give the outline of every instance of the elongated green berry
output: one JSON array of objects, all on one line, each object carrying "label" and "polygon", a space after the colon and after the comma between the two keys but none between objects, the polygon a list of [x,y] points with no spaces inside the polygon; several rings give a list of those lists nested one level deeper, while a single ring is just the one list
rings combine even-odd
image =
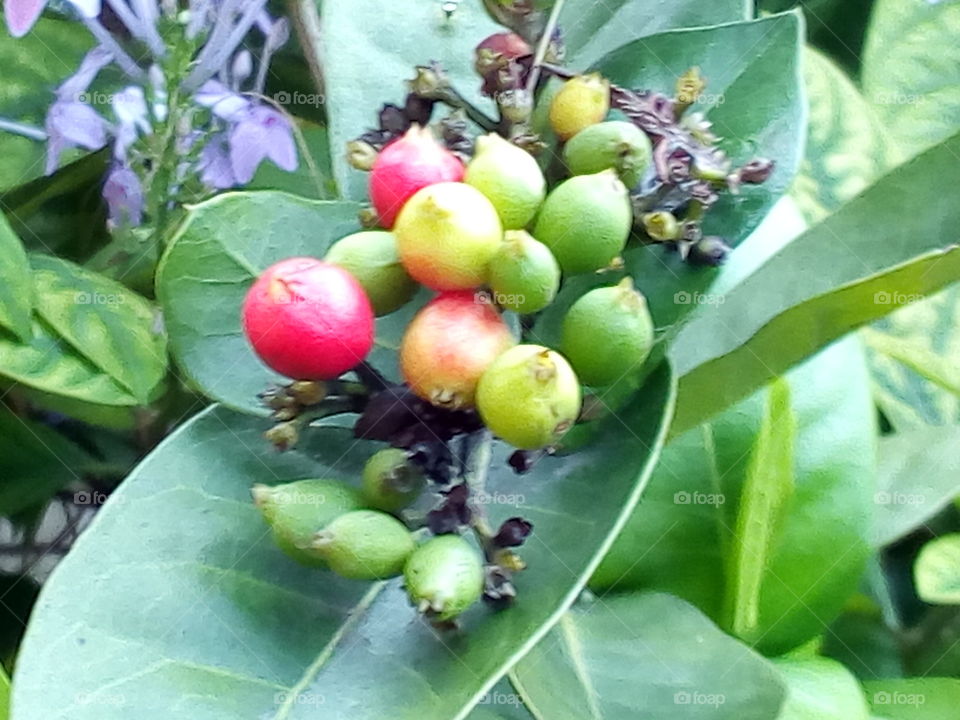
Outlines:
[{"label": "elongated green berry", "polygon": [[518,345],[503,353],[484,373],[477,388],[477,407],[482,420],[496,435],[517,448],[531,450],[555,444],[572,425],[579,414],[582,400],[580,383],[574,371],[560,354],[539,345]]},{"label": "elongated green berry", "polygon": [[614,169],[626,187],[633,188],[639,183],[651,161],[652,153],[652,145],[646,134],[632,123],[623,121],[608,121],[587,127],[576,135],[564,146],[563,155],[564,161],[572,175],[594,174],[607,169]]},{"label": "elongated green berry", "polygon": [[654,343],[654,325],[644,296],[634,289],[631,279],[627,278],[617,286],[600,288],[588,292],[574,303],[563,321],[561,349],[585,384],[600,387],[611,385],[640,367],[649,355]]},{"label": "elongated green berry", "polygon": [[521,313],[531,313],[539,311],[551,303],[556,296],[561,281],[561,271],[556,259],[548,248],[524,231],[507,231],[502,246],[491,262],[489,268],[489,281],[496,302],[503,307]]},{"label": "elongated green berry", "polygon": [[598,74],[578,76],[567,81],[553,99],[550,108],[550,122],[558,136],[565,141],[584,129],[602,121],[608,113],[610,106],[610,83]]},{"label": "elongated green berry", "polygon": [[308,479],[277,486],[255,485],[251,491],[254,501],[271,529],[275,542],[287,555],[304,565],[324,567],[326,562],[309,549],[315,534],[339,516],[362,507],[362,502],[358,491],[342,482],[328,479]]},{"label": "elongated green berry", "polygon": [[364,468],[362,482],[362,493],[364,501],[368,506],[388,512],[396,512],[412,504],[420,494],[425,484],[425,479],[421,469],[409,461],[407,451],[395,448],[387,448],[376,453],[369,459]]},{"label": "elongated green berry", "polygon": [[484,585],[484,575],[482,559],[478,551],[459,535],[440,535],[431,539],[416,549],[407,562],[404,571],[406,590],[412,602],[420,611],[438,620],[449,620],[459,615],[476,602],[482,594]]},{"label": "elongated green berry", "polygon": [[478,190],[488,198],[496,209],[505,230],[521,229],[527,226],[536,214],[546,195],[546,180],[534,157],[494,132],[477,138],[475,155],[467,167],[464,181]]},{"label": "elongated green berry", "polygon": [[597,174],[576,176],[560,184],[548,196],[538,216],[533,235],[551,250],[565,273],[583,273],[607,267],[624,249],[632,226],[632,210],[627,190],[614,171],[608,170]]},{"label": "elongated green berry", "polygon": [[326,256],[325,260],[345,269],[357,279],[365,291],[377,316],[388,314],[398,309],[410,301],[416,292],[418,285],[407,273],[400,260],[395,236],[389,231],[363,231],[344,237],[332,246]]},{"label": "elongated green berry", "polygon": [[393,516],[375,510],[356,510],[339,516],[314,536],[311,549],[324,559],[332,570],[343,577],[363,580],[384,579],[400,574],[407,559],[416,547],[410,531]]}]

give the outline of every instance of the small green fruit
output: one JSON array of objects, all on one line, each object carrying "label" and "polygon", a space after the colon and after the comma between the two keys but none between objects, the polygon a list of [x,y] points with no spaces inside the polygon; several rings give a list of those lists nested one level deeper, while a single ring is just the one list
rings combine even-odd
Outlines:
[{"label": "small green fruit", "polygon": [[578,76],[567,81],[563,87],[554,97],[550,107],[550,122],[558,136],[564,140],[570,139],[585,128],[603,121],[610,108],[610,82],[598,74]]},{"label": "small green fruit", "polygon": [[579,414],[582,400],[580,383],[572,368],[560,354],[539,345],[519,345],[502,354],[487,370],[481,378],[477,391],[477,407],[483,421],[496,435],[517,448],[531,450],[555,444],[572,425]]},{"label": "small green fruit", "polygon": [[413,604],[421,611],[440,621],[450,620],[463,612],[478,600],[482,594],[484,586],[484,572],[481,556],[468,542],[458,535],[440,535],[431,539],[416,549],[407,562],[404,571],[406,590]]},{"label": "small green fruit", "polygon": [[600,288],[588,292],[575,302],[564,319],[561,348],[583,382],[591,386],[601,387],[611,385],[641,366],[649,355],[654,343],[654,326],[644,296],[633,288],[632,281],[628,278],[617,286]]},{"label": "small green fruit", "polygon": [[277,486],[255,485],[251,491],[254,502],[271,528],[275,542],[287,555],[304,565],[324,567],[325,562],[309,549],[315,534],[336,518],[344,513],[359,509],[363,506],[359,492],[353,488],[339,481],[324,479],[308,479]]},{"label": "small green fruit", "polygon": [[525,228],[535,216],[546,195],[546,180],[534,157],[494,132],[476,139],[476,155],[467,166],[464,181],[477,189],[489,199],[497,211],[505,230]]},{"label": "small green fruit", "polygon": [[372,510],[356,510],[339,516],[314,536],[311,549],[324,559],[333,571],[346,578],[364,580],[385,579],[400,574],[408,558],[415,549],[415,543],[410,532],[399,520],[385,513]]},{"label": "small green fruit", "polygon": [[597,174],[576,176],[560,184],[548,196],[539,214],[533,235],[553,252],[564,272],[575,273],[594,271],[608,266],[624,250],[632,225],[632,210],[627,189],[613,170],[607,170]]},{"label": "small green fruit", "polygon": [[368,506],[391,513],[396,512],[412,504],[420,494],[425,484],[424,476],[420,468],[410,462],[406,451],[395,448],[389,448],[376,452],[364,466],[362,481],[362,495]]},{"label": "small green fruit", "polygon": [[472,289],[486,283],[488,263],[499,248],[504,233],[496,210],[488,199],[477,189],[464,183],[446,182],[428,186],[419,191],[404,205],[394,227],[401,259],[408,273],[417,281],[435,290]]},{"label": "small green fruit", "polygon": [[345,269],[357,279],[365,291],[377,316],[386,315],[400,308],[412,299],[417,290],[417,283],[408,275],[401,262],[395,236],[389,231],[365,231],[346,236],[334,244],[327,253],[325,260]]},{"label": "small green fruit", "polygon": [[565,163],[573,175],[595,174],[607,169],[614,169],[626,187],[633,188],[640,182],[651,161],[652,153],[652,145],[646,134],[632,123],[621,121],[608,121],[587,127],[571,139],[564,147],[563,154]]},{"label": "small green fruit", "polygon": [[561,276],[559,264],[549,249],[523,230],[505,232],[505,241],[489,266],[489,282],[496,302],[503,307],[524,314],[536,312],[544,308],[552,302],[558,292]]}]

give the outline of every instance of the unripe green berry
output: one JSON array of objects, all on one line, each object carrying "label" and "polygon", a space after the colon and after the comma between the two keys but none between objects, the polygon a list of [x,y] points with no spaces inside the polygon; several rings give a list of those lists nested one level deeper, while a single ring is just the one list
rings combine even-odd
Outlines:
[{"label": "unripe green berry", "polygon": [[503,307],[524,314],[536,312],[544,308],[552,302],[558,291],[561,278],[560,267],[549,248],[522,230],[506,232],[504,242],[491,262],[489,269],[489,283],[494,293],[494,300]]},{"label": "unripe green berry", "polygon": [[400,574],[408,558],[415,548],[415,543],[409,530],[393,516],[375,510],[356,510],[339,516],[314,536],[311,549],[326,561],[333,571],[346,578],[364,580],[385,579]]},{"label": "unripe green berry", "polygon": [[546,181],[540,168],[534,157],[494,132],[476,139],[476,153],[467,167],[464,181],[478,190],[488,198],[496,209],[505,230],[521,229],[527,226],[536,214],[546,195]]},{"label": "unripe green berry", "polygon": [[304,565],[325,567],[325,561],[309,549],[316,533],[341,514],[362,508],[361,496],[357,490],[339,481],[326,479],[308,479],[277,486],[255,485],[251,490],[254,502],[271,528],[275,542],[287,555]]},{"label": "unripe green berry", "polygon": [[484,586],[484,575],[482,559],[478,551],[459,535],[440,535],[431,539],[416,549],[407,562],[404,571],[406,590],[413,604],[421,611],[440,621],[450,620],[465,611],[481,597]]},{"label": "unripe green berry", "polygon": [[553,99],[550,109],[550,122],[558,136],[564,140],[570,139],[585,128],[600,122],[606,117],[610,107],[610,82],[598,74],[576,76],[568,81]]},{"label": "unripe green berry", "polygon": [[560,184],[548,196],[538,216],[533,235],[552,251],[565,273],[579,273],[597,270],[608,266],[624,250],[632,225],[632,209],[627,190],[614,171],[608,170],[597,174],[576,176]]},{"label": "unripe green berry", "polygon": [[388,448],[377,452],[368,460],[363,470],[362,483],[362,496],[368,506],[387,512],[396,512],[412,504],[421,493],[425,484],[425,478],[420,468],[410,462],[406,451],[395,448]]},{"label": "unripe green berry", "polygon": [[539,345],[518,345],[503,353],[484,373],[477,388],[477,408],[484,423],[503,440],[520,449],[533,450],[555,444],[572,425],[579,414],[582,399],[580,383],[572,368],[560,354]]},{"label": "unripe green berry", "polygon": [[417,291],[418,285],[407,273],[400,260],[395,236],[389,231],[366,231],[352,234],[341,239],[330,248],[325,259],[329,262],[342,267],[357,279],[365,291],[377,316],[389,314],[409,302]]},{"label": "unripe green berry", "polygon": [[598,387],[612,385],[634,370],[640,368],[649,355],[654,343],[654,326],[644,296],[633,288],[632,281],[628,278],[617,286],[594,289],[584,295],[574,303],[563,321],[561,349],[585,384]]},{"label": "unripe green berry", "polygon": [[565,164],[573,175],[595,174],[607,169],[614,169],[626,187],[633,188],[640,182],[651,161],[652,153],[652,145],[646,134],[633,123],[622,121],[607,121],[588,127],[577,134],[564,146],[563,155]]}]

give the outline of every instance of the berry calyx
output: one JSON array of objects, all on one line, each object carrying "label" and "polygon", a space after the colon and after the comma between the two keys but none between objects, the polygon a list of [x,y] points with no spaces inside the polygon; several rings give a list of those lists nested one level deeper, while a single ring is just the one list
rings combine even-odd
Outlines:
[{"label": "berry calyx", "polygon": [[612,385],[640,367],[649,355],[654,343],[654,325],[644,296],[634,288],[631,278],[627,278],[617,286],[594,289],[580,297],[570,309],[563,322],[561,348],[583,382],[589,386],[602,387]]},{"label": "berry calyx", "polygon": [[417,291],[417,284],[407,273],[400,260],[395,236],[387,231],[363,231],[344,237],[332,246],[325,257],[326,261],[344,268],[354,276],[365,290],[373,308],[375,315],[380,316],[393,312],[409,302]]},{"label": "berry calyx", "polygon": [[400,349],[400,366],[403,377],[416,395],[432,404],[450,409],[463,409],[473,407],[477,385],[484,372],[498,356],[513,345],[515,340],[507,325],[485,295],[462,291],[442,294],[426,305],[414,318],[406,330]]},{"label": "berry calyx", "polygon": [[533,235],[553,252],[564,272],[569,273],[587,272],[607,267],[624,249],[632,227],[632,209],[627,189],[612,169],[595,174],[575,176],[558,185],[548,196],[538,216]]},{"label": "berry calyx", "polygon": [[424,128],[414,125],[405,135],[386,146],[379,154],[372,167],[369,183],[370,198],[382,226],[391,229],[404,205],[416,192],[425,187],[439,182],[458,182],[463,179],[464,168],[462,162],[448,150],[437,142],[429,128]]},{"label": "berry calyx", "polygon": [[558,136],[564,140],[570,139],[585,128],[603,121],[610,109],[610,82],[598,74],[590,74],[575,77],[567,81],[553,99],[549,114],[551,125]]},{"label": "berry calyx", "polygon": [[310,566],[326,567],[324,560],[309,549],[315,534],[339,516],[362,507],[360,495],[355,489],[339,481],[326,479],[308,479],[276,486],[254,485],[251,492],[255,504],[271,529],[274,541],[282,551],[299,563]]},{"label": "berry calyx", "polygon": [[346,578],[362,580],[386,579],[400,574],[407,560],[416,547],[410,531],[393,516],[375,510],[356,510],[339,516],[314,536],[311,548],[318,556],[323,558],[333,571]]},{"label": "berry calyx", "polygon": [[466,183],[476,188],[488,198],[496,209],[504,229],[511,230],[525,228],[536,214],[546,195],[546,181],[538,164],[532,155],[495,133],[477,137],[475,155],[468,165],[464,178]]},{"label": "berry calyx", "polygon": [[626,187],[633,188],[640,182],[652,159],[652,145],[647,135],[633,123],[622,121],[609,121],[592,125],[578,133],[564,146],[563,155],[564,161],[572,175],[594,174],[607,169],[614,169]]},{"label": "berry calyx", "polygon": [[485,424],[503,440],[520,449],[534,450],[555,444],[573,424],[579,414],[582,400],[579,380],[567,361],[558,353],[538,345],[519,345],[502,354],[485,372],[477,388],[477,409]]},{"label": "berry calyx", "polygon": [[481,597],[484,585],[484,573],[482,559],[478,551],[460,536],[451,534],[436,536],[417,548],[410,557],[404,569],[405,588],[410,599],[419,611],[438,621],[450,620],[464,612]]},{"label": "berry calyx", "polygon": [[497,303],[507,309],[526,314],[540,311],[552,302],[558,291],[561,279],[560,267],[552,253],[547,247],[522,230],[507,232],[501,248],[491,261],[489,271],[489,283]]},{"label": "berry calyx", "polygon": [[254,350],[264,363],[279,373],[298,380],[326,380],[336,378],[362,361],[372,348],[374,337],[374,314],[369,300],[360,283],[345,269],[313,258],[297,257],[281,261],[264,271],[247,293],[242,310],[243,328]]},{"label": "berry calyx", "polygon": [[488,263],[499,248],[504,232],[495,208],[481,192],[467,184],[450,182],[431,185],[417,192],[405,205],[398,218],[394,229],[402,262],[412,278],[430,288],[441,291],[476,288],[486,282]]},{"label": "berry calyx", "polygon": [[419,496],[425,485],[425,478],[421,468],[410,462],[407,451],[395,448],[387,448],[376,453],[368,460],[364,468],[362,478],[362,493],[365,503],[370,507],[387,512],[395,513],[412,504]]},{"label": "berry calyx", "polygon": [[490,74],[498,72],[508,66],[510,62],[524,56],[531,55],[533,51],[529,44],[519,35],[513,32],[500,32],[489,36],[479,43],[475,50],[475,69],[478,74],[486,79]]}]

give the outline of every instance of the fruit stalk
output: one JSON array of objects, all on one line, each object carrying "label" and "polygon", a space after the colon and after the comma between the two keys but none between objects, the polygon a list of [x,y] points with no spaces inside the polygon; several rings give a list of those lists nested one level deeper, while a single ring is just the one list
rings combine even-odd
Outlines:
[{"label": "fruit stalk", "polygon": [[543,33],[539,41],[535,54],[533,63],[527,81],[526,90],[531,97],[538,84],[545,57],[550,45],[551,39],[558,25],[560,15],[566,0],[556,0]]}]

